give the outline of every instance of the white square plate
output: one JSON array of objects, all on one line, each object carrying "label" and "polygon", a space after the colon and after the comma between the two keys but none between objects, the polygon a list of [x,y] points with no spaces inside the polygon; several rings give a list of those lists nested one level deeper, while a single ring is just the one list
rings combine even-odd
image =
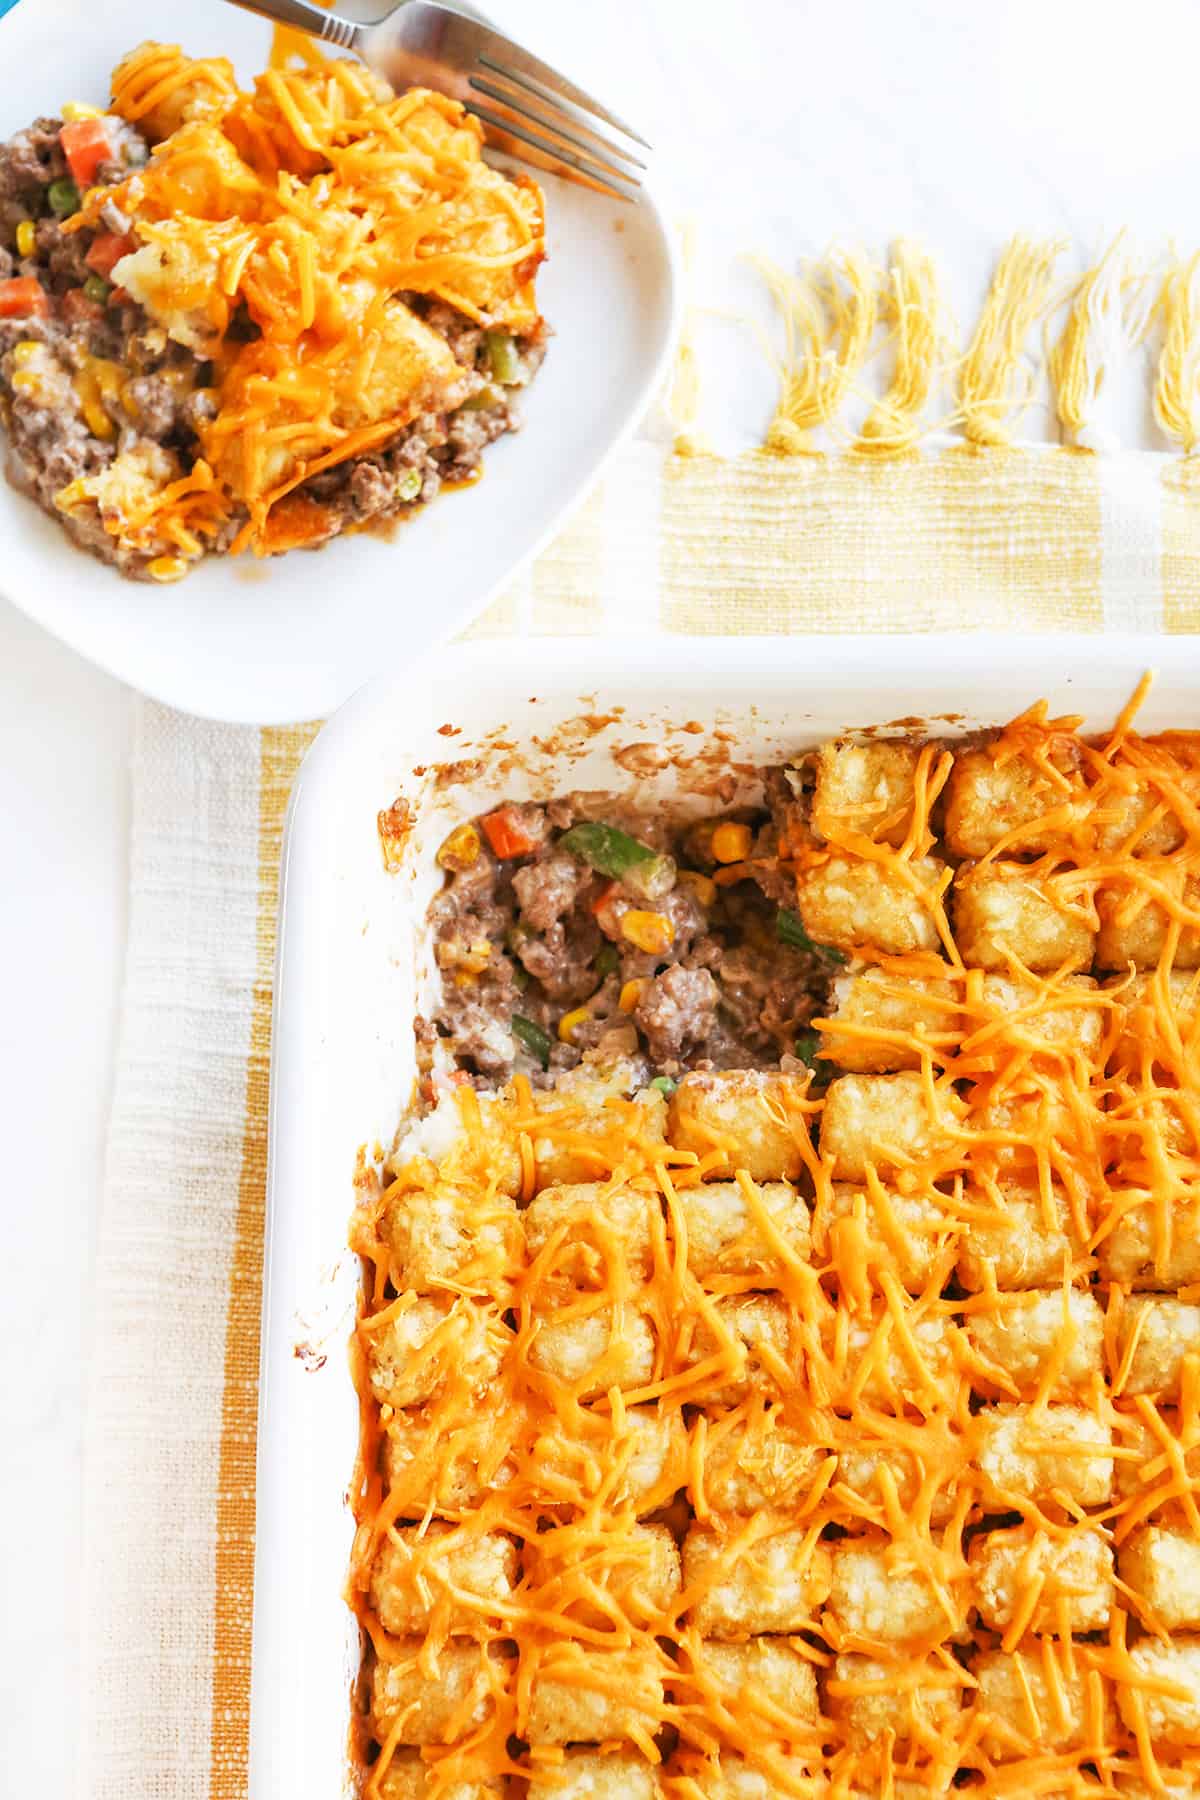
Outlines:
[{"label": "white square plate", "polygon": [[[738,763],[774,761],[849,728],[924,717],[948,737],[1004,722],[1044,695],[1055,713],[1081,713],[1092,732],[1110,727],[1146,667],[1163,668],[1137,723],[1141,731],[1200,726],[1200,639],[981,636],[672,640],[651,657],[646,642],[543,640],[533,678],[524,643],[457,644],[358,695],[322,732],[303,767],[292,802],[283,863],[271,1100],[267,1267],[260,1397],[251,1800],[328,1800],[349,1790],[348,1696],[360,1653],[353,1621],[341,1599],[353,1528],[345,1494],[355,1455],[357,1408],[346,1355],[360,1275],[345,1243],[357,1146],[391,1142],[415,1080],[412,1020],[427,973],[421,919],[440,877],[433,855],[451,825],[507,795],[540,798],[573,787],[679,796],[689,784],[672,766],[654,775],[648,745],[690,757],[697,785],[711,784],[720,743],[685,729],[693,721],[732,733],[725,750]],[[399,874],[384,872],[375,816],[400,795],[412,806],[412,831]],[[431,770],[459,758],[461,780],[438,784]]]},{"label": "white square plate", "polygon": [[[524,399],[524,432],[488,447],[480,483],[440,498],[388,538],[355,533],[323,548],[260,561],[249,555],[208,560],[182,582],[166,587],[130,582],[74,547],[54,521],[0,479],[0,592],[53,633],[128,683],[182,710],[234,721],[281,722],[324,716],[374,673],[413,658],[460,630],[548,539],[595,478],[608,453],[635,427],[665,373],[674,338],[678,287],[672,238],[652,198],[628,207],[546,176],[549,260],[539,280],[540,303],[555,333],[544,366]],[[194,0],[183,12],[157,9],[140,0],[25,0],[0,22],[0,138],[73,99],[104,100],[115,63],[144,37],[178,37],[192,54],[229,54],[244,84],[265,66],[270,29],[221,0]]]}]

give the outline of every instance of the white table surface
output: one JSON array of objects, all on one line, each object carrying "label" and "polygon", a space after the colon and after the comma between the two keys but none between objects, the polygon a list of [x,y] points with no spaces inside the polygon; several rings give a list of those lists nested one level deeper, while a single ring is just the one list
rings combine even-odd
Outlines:
[{"label": "white table surface", "polygon": [[[1200,51],[1200,11],[1188,0],[1145,0],[1134,18],[1114,0],[1011,0],[1003,7],[963,6],[948,0],[870,0],[835,8],[794,0],[646,0],[608,8],[575,0],[493,0],[493,13],[636,120],[649,122],[682,215],[731,221],[742,245],[793,257],[842,234],[881,244],[901,232],[926,236],[971,296],[1000,242],[1014,230],[1066,232],[1090,256],[1124,223],[1155,247],[1173,235],[1195,247],[1193,81]],[[116,1047],[125,924],[134,696],[51,640],[0,599],[0,941],[5,947],[0,1056],[6,1171],[0,1262],[0,1780],[4,1792],[70,1793],[76,1746],[80,1403],[88,1350],[88,1275],[98,1222],[106,1116]],[[729,321],[711,318],[702,329],[715,369],[713,408],[739,436],[759,424],[770,383],[752,376]],[[721,307],[752,305],[752,277],[721,254],[701,254],[698,274]],[[31,112],[58,104],[52,72],[30,71]]]}]

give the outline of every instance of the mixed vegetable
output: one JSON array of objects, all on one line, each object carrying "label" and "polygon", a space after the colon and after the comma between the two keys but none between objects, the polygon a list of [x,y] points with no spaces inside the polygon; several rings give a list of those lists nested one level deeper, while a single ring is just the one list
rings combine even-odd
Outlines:
[{"label": "mixed vegetable", "polygon": [[[67,173],[53,177],[39,192],[31,187],[24,190],[23,204],[29,205],[29,215],[17,221],[12,235],[16,253],[23,263],[38,256],[45,247],[37,230],[43,219],[64,224],[80,211],[86,190],[111,177],[114,169],[124,170],[145,161],[147,153],[142,139],[118,118],[78,101],[64,106],[57,142]],[[115,293],[110,277],[117,262],[135,246],[132,239],[121,232],[105,232],[96,236],[84,259],[91,273],[63,298],[76,304],[65,309],[80,314],[80,301],[95,309],[106,306]],[[24,272],[0,281],[0,319],[50,317],[52,296],[38,275]]]}]

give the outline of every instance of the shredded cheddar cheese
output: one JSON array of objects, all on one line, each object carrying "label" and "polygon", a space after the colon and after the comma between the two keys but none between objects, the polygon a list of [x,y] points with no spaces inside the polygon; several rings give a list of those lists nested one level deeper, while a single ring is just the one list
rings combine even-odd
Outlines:
[{"label": "shredded cheddar cheese", "polygon": [[[577,1069],[543,1093],[521,1078],[494,1096],[459,1085],[362,1187],[352,1235],[367,1274],[353,1354],[362,1418],[349,1596],[369,1643],[369,1797],[388,1800],[388,1769],[400,1753],[420,1753],[434,1794],[501,1777],[584,1795],[596,1753],[627,1758],[667,1800],[736,1795],[913,1796],[961,1786],[978,1795],[1186,1794],[1200,1766],[1200,754],[1195,736],[1138,737],[1130,708],[1099,744],[1037,706],[979,748],[915,747],[904,805],[839,810],[828,795],[779,847],[802,913],[830,865],[867,867],[896,903],[932,921],[931,947],[895,954],[847,929],[848,971],[894,1003],[931,981],[938,1029],[819,1017],[817,1035],[872,1046],[871,1073],[696,1072],[666,1098],[625,1065]],[[1002,881],[995,941],[962,924],[967,881]],[[1054,953],[1058,916],[1085,921],[1093,951],[1086,963]],[[1035,883],[1036,913],[1007,905],[1015,879]],[[913,876],[931,857],[943,865],[932,883]]]}]

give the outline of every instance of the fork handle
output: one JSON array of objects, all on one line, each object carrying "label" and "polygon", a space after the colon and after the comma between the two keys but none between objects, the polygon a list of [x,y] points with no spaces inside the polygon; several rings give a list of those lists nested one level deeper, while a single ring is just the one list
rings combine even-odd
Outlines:
[{"label": "fork handle", "polygon": [[231,0],[231,3],[276,23],[296,28],[320,40],[344,49],[356,49],[363,29],[358,23],[342,18],[306,0]]}]

